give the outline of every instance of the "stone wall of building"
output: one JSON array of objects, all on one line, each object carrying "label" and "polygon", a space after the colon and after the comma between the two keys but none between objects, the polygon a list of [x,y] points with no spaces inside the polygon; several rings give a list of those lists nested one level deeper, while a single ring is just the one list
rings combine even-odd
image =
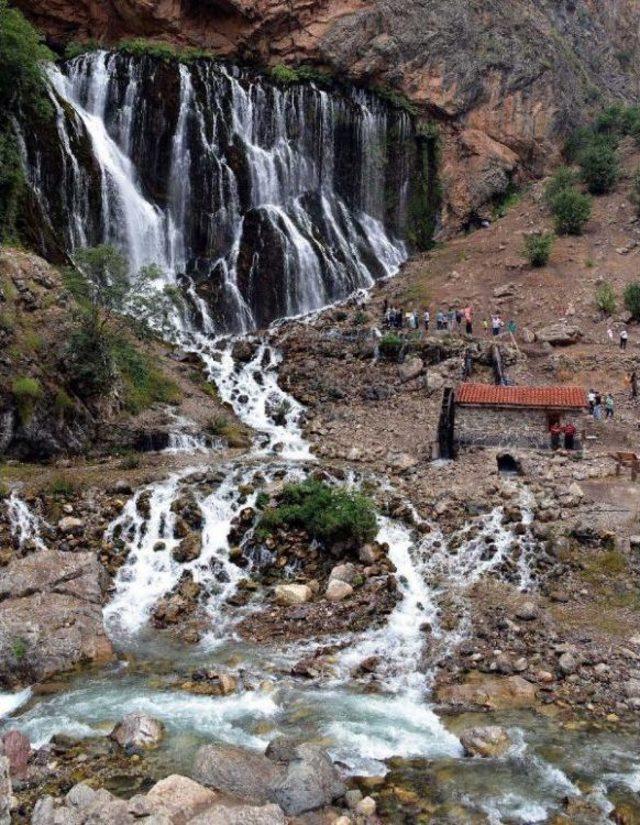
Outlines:
[{"label": "stone wall of building", "polygon": [[[455,414],[455,439],[458,446],[462,447],[471,445],[530,448],[545,448],[550,446],[549,426],[547,413],[543,410],[509,409],[500,409],[485,407],[463,407],[457,406]],[[561,422],[570,419],[561,415]]]}]

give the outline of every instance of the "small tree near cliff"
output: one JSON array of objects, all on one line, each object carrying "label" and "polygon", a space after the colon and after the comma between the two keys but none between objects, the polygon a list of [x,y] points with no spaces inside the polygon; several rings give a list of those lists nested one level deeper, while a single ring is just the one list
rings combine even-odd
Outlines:
[{"label": "small tree near cliff", "polygon": [[553,233],[550,232],[546,233],[528,235],[525,239],[523,253],[526,258],[532,267],[539,268],[546,266],[549,260],[555,237]]},{"label": "small tree near cliff", "polygon": [[591,215],[592,209],[591,199],[575,189],[567,189],[557,194],[552,200],[551,207],[554,218],[556,232],[561,235],[581,235]]},{"label": "small tree near cliff", "polygon": [[630,282],[624,290],[624,303],[626,308],[632,316],[634,320],[640,320],[640,282]]},{"label": "small tree near cliff", "polygon": [[601,140],[596,140],[581,153],[579,160],[582,171],[582,177],[590,193],[594,195],[602,195],[610,192],[615,188],[619,175],[619,163],[616,149],[609,143]]}]

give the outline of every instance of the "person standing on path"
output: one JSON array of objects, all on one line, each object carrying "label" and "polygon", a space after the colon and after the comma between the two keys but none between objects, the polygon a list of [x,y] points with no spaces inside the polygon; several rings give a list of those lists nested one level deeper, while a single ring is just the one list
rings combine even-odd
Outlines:
[{"label": "person standing on path", "polygon": [[628,339],[628,331],[624,328],[620,333],[620,349],[624,351],[627,347]]},{"label": "person standing on path", "polygon": [[473,335],[473,307],[470,305],[464,309],[464,314],[466,329],[466,335]]},{"label": "person standing on path", "polygon": [[423,313],[423,318],[424,326],[426,333],[429,333],[430,319],[430,313],[428,309]]},{"label": "person standing on path", "polygon": [[564,428],[564,446],[566,450],[573,450],[575,445],[575,438],[577,431],[575,425],[570,421]]},{"label": "person standing on path", "polygon": [[612,394],[608,393],[605,398],[604,407],[605,407],[606,419],[613,418],[614,416],[614,400]]},{"label": "person standing on path", "polygon": [[560,437],[562,432],[562,428],[558,422],[556,422],[551,425],[550,429],[551,441],[551,447],[553,451],[559,449],[560,443]]},{"label": "person standing on path", "polygon": [[631,392],[631,399],[637,399],[638,395],[638,386],[637,373],[635,368],[631,373],[629,377],[629,381]]},{"label": "person standing on path", "polygon": [[500,316],[496,314],[492,316],[492,333],[495,338],[500,334],[503,324],[502,320]]}]

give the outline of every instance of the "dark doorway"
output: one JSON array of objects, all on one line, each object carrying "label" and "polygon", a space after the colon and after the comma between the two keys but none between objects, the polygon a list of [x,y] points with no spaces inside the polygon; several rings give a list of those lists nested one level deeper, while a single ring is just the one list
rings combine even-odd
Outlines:
[{"label": "dark doorway", "polygon": [[522,467],[520,462],[510,454],[504,453],[497,456],[497,463],[499,472],[503,474],[512,475],[522,475]]}]

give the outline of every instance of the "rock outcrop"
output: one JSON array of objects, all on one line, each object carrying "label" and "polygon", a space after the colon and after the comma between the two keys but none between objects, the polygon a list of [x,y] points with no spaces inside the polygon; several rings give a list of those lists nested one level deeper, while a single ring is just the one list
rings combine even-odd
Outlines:
[{"label": "rock outcrop", "polygon": [[90,552],[66,553],[50,549],[12,560],[8,566],[0,569],[0,683],[12,687],[41,680],[82,663],[107,661],[112,655],[112,648],[103,628],[102,613],[101,565]]},{"label": "rock outcrop", "polygon": [[535,174],[556,157],[560,137],[581,117],[595,98],[633,98],[639,57],[636,0],[605,3],[588,0],[572,2],[501,0],[490,5],[459,0],[326,0],[320,4],[297,0],[284,4],[278,0],[230,0],[208,3],[142,0],[17,0],[17,5],[58,44],[92,37],[109,44],[130,36],[154,37],[184,45],[203,47],[220,56],[271,65],[310,63],[339,77],[398,92],[409,99],[423,117],[438,120],[447,136],[444,147],[445,221],[455,229],[505,188],[521,167]]}]

